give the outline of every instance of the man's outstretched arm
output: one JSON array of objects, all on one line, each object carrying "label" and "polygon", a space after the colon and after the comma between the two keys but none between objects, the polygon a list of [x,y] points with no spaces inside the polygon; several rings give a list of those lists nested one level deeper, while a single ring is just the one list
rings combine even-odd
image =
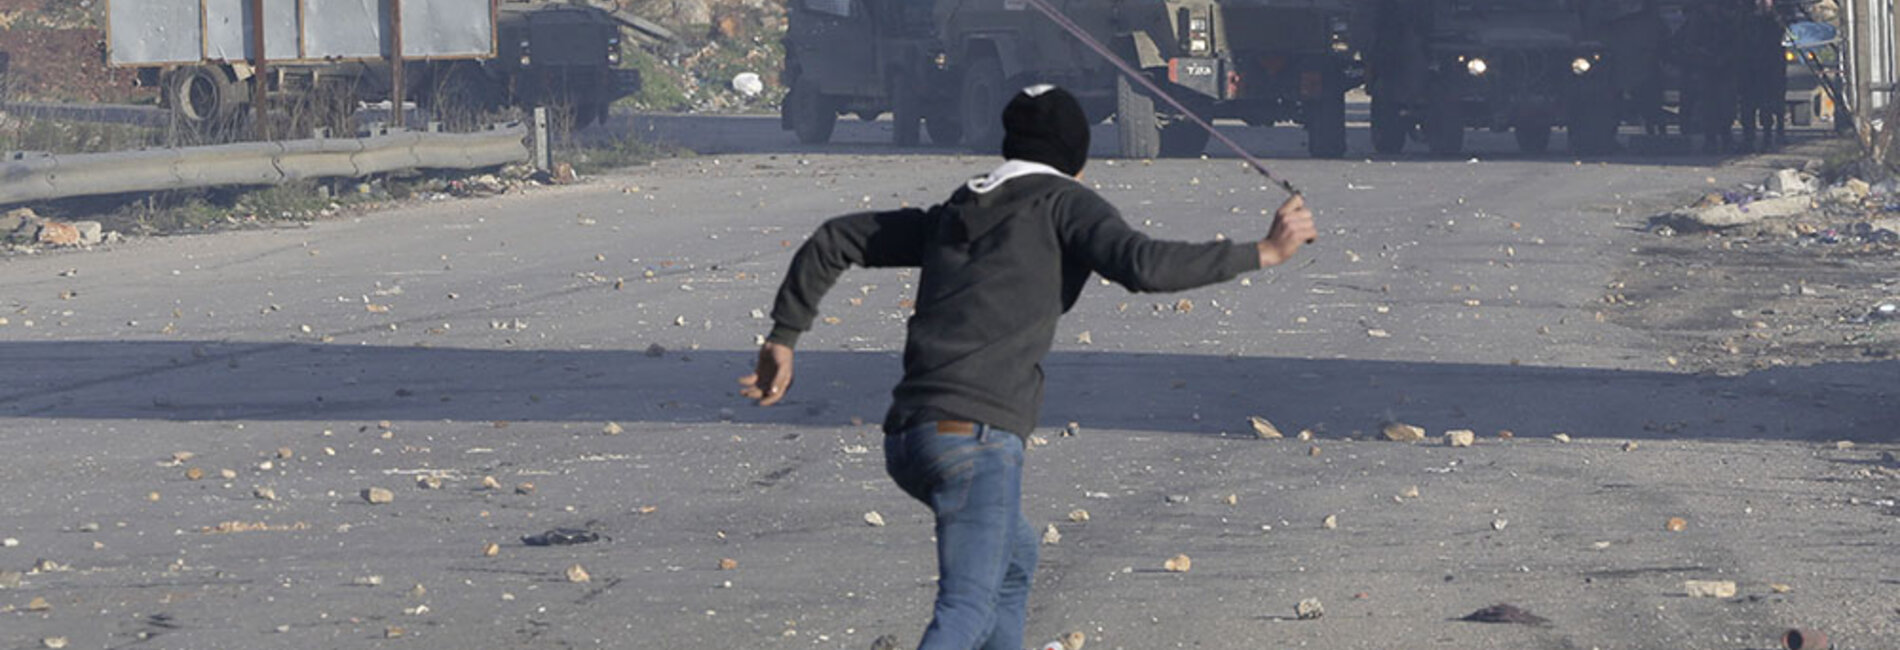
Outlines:
[{"label": "man's outstretched arm", "polygon": [[932,224],[928,213],[919,209],[909,208],[893,211],[855,214],[829,219],[797,251],[776,296],[772,316],[775,324],[760,351],[755,372],[740,379],[743,396],[765,406],[777,403],[791,386],[793,353],[799,337],[812,326],[824,296],[849,266],[874,267],[919,266],[924,243]]},{"label": "man's outstretched arm", "polygon": [[1311,215],[1302,198],[1294,196],[1280,206],[1267,236],[1253,243],[1219,242],[1184,242],[1156,240],[1128,226],[1117,211],[1103,199],[1092,194],[1077,194],[1067,209],[1062,225],[1065,248],[1083,257],[1094,271],[1130,290],[1140,292],[1166,292],[1186,290],[1230,279],[1244,272],[1279,265],[1296,254],[1302,244],[1316,235]]}]

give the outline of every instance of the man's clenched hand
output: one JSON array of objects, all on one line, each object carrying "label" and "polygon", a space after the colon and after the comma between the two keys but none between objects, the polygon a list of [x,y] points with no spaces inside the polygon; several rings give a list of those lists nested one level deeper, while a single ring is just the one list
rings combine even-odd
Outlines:
[{"label": "man's clenched hand", "polygon": [[793,348],[776,343],[767,342],[760,349],[755,372],[738,379],[742,386],[741,395],[748,399],[757,400],[759,406],[770,406],[780,401],[791,385],[793,370]]},{"label": "man's clenched hand", "polygon": [[1307,208],[1301,195],[1293,195],[1284,202],[1275,213],[1275,219],[1266,238],[1256,244],[1261,268],[1275,266],[1292,258],[1303,245],[1315,239],[1317,235],[1311,212]]}]

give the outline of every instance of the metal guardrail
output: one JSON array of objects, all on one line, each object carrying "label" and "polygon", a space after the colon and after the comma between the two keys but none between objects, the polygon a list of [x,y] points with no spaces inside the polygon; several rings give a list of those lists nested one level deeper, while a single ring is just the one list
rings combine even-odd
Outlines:
[{"label": "metal guardrail", "polygon": [[13,154],[0,164],[0,205],[42,200],[123,193],[163,191],[227,185],[273,185],[296,180],[332,177],[356,177],[408,169],[478,169],[530,161],[526,127],[514,125],[475,133],[400,132],[355,139],[321,139],[251,143],[105,153],[57,155],[38,153]]}]

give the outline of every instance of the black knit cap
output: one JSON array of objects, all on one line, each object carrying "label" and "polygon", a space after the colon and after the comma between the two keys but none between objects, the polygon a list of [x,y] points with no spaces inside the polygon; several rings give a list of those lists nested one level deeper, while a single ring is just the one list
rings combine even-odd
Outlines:
[{"label": "black knit cap", "polygon": [[1071,94],[1059,87],[1045,84],[1026,88],[1015,95],[1005,108],[1002,116],[1005,132],[1002,150],[1004,158],[1044,163],[1070,175],[1078,174],[1085,165],[1089,148],[1089,122],[1079,103]]}]

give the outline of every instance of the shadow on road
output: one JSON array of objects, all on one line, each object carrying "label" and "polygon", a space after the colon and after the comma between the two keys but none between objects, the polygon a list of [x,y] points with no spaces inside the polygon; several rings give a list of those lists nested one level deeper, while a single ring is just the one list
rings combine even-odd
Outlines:
[{"label": "shadow on road", "polygon": [[[736,380],[753,362],[750,351],[647,352],[636,350],[487,350],[270,343],[69,341],[0,343],[8,371],[0,381],[0,412],[10,417],[173,420],[524,421],[710,422],[724,420],[842,428],[857,418],[872,426],[880,421],[900,365],[896,353],[807,350],[799,354],[797,383],[785,404],[761,410],[736,397]],[[1774,369],[1732,378],[1635,371],[1456,364],[1098,352],[1056,352],[1044,363],[1048,381],[1043,427],[1076,421],[1084,428],[1209,434],[1248,432],[1247,416],[1266,415],[1289,433],[1311,427],[1329,436],[1375,435],[1382,419],[1396,418],[1436,432],[1469,427],[1488,437],[1503,428],[1536,438],[1563,431],[1579,437],[1893,441],[1895,361]]]}]

